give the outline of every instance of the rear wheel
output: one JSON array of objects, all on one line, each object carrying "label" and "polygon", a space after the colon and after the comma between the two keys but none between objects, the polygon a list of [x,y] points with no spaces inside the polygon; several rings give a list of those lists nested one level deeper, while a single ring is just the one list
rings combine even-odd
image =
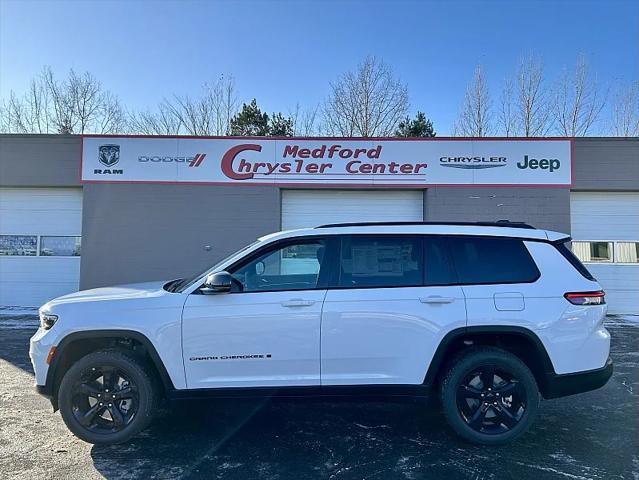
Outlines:
[{"label": "rear wheel", "polygon": [[494,445],[510,442],[525,432],[536,416],[539,403],[539,392],[533,375],[528,368],[518,357],[501,349],[490,347],[477,347],[466,352],[453,361],[445,375],[441,388],[441,396],[445,417],[454,430],[465,439],[473,443]]},{"label": "rear wheel", "polygon": [[82,358],[67,371],[62,380],[59,391],[59,406],[62,417],[68,428],[79,438],[90,443],[99,444],[112,444],[125,442],[145,428],[151,421],[156,399],[153,378],[146,366],[125,352],[115,350],[94,352]]}]

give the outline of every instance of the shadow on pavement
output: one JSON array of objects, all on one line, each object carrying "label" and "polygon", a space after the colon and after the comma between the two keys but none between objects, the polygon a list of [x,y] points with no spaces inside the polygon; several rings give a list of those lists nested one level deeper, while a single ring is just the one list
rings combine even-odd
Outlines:
[{"label": "shadow on pavement", "polygon": [[32,375],[33,375],[33,369],[28,355],[29,347],[29,339],[37,331],[37,317],[30,315],[17,315],[9,317],[5,316],[0,316],[0,358]]}]

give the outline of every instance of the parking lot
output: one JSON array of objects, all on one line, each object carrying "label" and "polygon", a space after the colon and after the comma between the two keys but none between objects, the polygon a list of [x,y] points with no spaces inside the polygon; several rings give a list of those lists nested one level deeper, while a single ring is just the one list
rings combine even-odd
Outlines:
[{"label": "parking lot", "polygon": [[267,402],[245,401],[178,404],[162,412],[149,429],[127,445],[96,447],[78,440],[67,431],[58,413],[53,414],[49,403],[34,392],[32,371],[28,356],[28,339],[36,328],[33,318],[17,316],[0,316],[0,470],[4,478],[181,478],[262,479],[395,479],[458,478],[479,479],[498,478],[639,479],[639,324],[635,318],[610,317],[608,321],[613,337],[614,376],[602,390],[542,403],[536,423],[531,430],[515,444],[503,447],[474,447],[459,441],[446,426],[434,402],[428,405],[407,404],[302,402]]}]

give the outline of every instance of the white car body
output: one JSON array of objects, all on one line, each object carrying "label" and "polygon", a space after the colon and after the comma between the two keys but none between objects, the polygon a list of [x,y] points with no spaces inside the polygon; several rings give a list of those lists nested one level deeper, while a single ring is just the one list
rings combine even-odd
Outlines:
[{"label": "white car body", "polygon": [[332,288],[288,291],[205,295],[197,294],[211,271],[206,272],[181,293],[164,290],[165,281],[94,289],[60,297],[41,306],[41,312],[59,317],[51,329],[40,328],[30,341],[30,353],[39,389],[55,396],[52,376],[48,374],[53,347],[59,348],[69,336],[93,332],[136,332],[152,345],[175,391],[255,387],[410,386],[423,385],[435,355],[451,332],[488,327],[500,331],[515,328],[536,338],[544,348],[555,376],[604,369],[609,358],[610,337],[603,325],[607,305],[573,305],[563,296],[568,292],[594,292],[602,289],[596,281],[587,279],[570,264],[551,242],[567,238],[562,234],[541,230],[498,226],[424,225],[373,225],[320,228],[281,232],[263,237],[257,243],[217,265],[213,271],[222,271],[256,250],[285,239],[321,236],[373,234],[390,235],[492,236],[522,239],[542,275],[534,282],[517,284],[418,286],[395,288]]}]

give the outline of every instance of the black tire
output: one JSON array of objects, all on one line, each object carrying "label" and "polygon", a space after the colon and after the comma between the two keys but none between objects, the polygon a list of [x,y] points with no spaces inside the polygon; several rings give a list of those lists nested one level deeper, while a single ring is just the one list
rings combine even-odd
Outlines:
[{"label": "black tire", "polygon": [[441,385],[441,400],[445,418],[456,433],[469,442],[482,445],[495,445],[504,444],[512,441],[524,433],[532,423],[537,413],[540,397],[535,378],[527,366],[516,356],[506,351],[492,347],[473,347],[456,357],[449,365]]},{"label": "black tire", "polygon": [[157,398],[154,377],[145,364],[124,351],[114,350],[105,350],[88,354],[71,366],[65,374],[61,382],[58,395],[59,408],[63,419],[70,431],[80,439],[93,444],[116,444],[125,442],[148,426],[155,410]]}]

